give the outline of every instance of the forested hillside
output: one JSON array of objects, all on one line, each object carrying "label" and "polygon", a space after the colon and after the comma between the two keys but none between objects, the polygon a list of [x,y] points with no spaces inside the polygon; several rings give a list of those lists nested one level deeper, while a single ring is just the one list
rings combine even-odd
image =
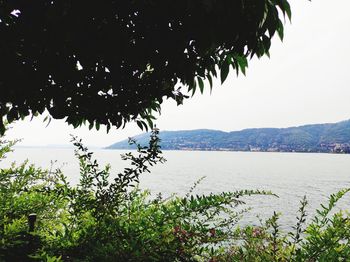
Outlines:
[{"label": "forested hillside", "polygon": [[[296,152],[327,152],[350,153],[350,120],[340,122],[336,123],[306,125],[297,127],[281,128],[261,128],[247,129],[239,131],[227,132],[215,130],[200,129],[198,130],[176,131],[164,131],[159,134],[162,140],[161,145],[163,149],[167,150],[221,150],[244,151],[267,151]],[[123,149],[130,148],[127,139],[107,147],[110,149]],[[148,139],[148,134],[142,134],[133,138],[139,143],[146,146]]]}]

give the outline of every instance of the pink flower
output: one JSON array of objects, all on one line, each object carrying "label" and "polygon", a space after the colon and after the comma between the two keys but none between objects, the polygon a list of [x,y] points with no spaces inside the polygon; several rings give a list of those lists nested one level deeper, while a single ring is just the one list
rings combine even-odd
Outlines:
[{"label": "pink flower", "polygon": [[252,237],[253,236],[254,237],[258,237],[262,235],[262,230],[259,228],[257,227],[253,229]]},{"label": "pink flower", "polygon": [[211,237],[215,237],[216,233],[216,230],[213,228],[209,230],[210,235]]}]

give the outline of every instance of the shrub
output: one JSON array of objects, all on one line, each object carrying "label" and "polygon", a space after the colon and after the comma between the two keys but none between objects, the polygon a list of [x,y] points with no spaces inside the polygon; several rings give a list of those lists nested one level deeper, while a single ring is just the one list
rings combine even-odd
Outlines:
[{"label": "shrub", "polygon": [[[34,167],[26,162],[17,167],[14,163],[11,168],[0,170],[0,192],[2,201],[0,213],[1,223],[1,258],[7,261],[31,259],[49,260],[98,261],[164,261],[209,259],[220,251],[219,244],[229,240],[231,233],[230,229],[238,219],[241,212],[234,212],[234,207],[244,203],[240,200],[241,196],[256,194],[267,194],[267,192],[249,191],[224,192],[220,194],[175,196],[165,199],[160,194],[155,198],[150,197],[150,192],[141,190],[137,187],[140,175],[149,171],[150,166],[165,161],[161,154],[157,129],[152,133],[148,147],[137,146],[137,157],[130,152],[122,156],[123,160],[130,161],[131,167],[127,167],[110,182],[110,166],[100,168],[93,155],[77,138],[72,138],[76,148],[75,152],[80,164],[80,182],[75,186],[70,185],[60,170],[49,171]],[[37,218],[35,232],[28,232],[27,217],[35,211]],[[8,152],[11,144],[3,144],[3,152]]]},{"label": "shrub", "polygon": [[307,204],[306,196],[301,201],[299,212],[296,225],[292,231],[286,233],[280,232],[278,221],[280,215],[276,213],[260,227],[248,226],[242,229],[238,228],[235,230],[238,241],[233,242],[229,249],[220,256],[220,260],[225,261],[348,261],[350,257],[350,217],[348,212],[340,211],[332,214],[332,211],[336,204],[350,189],[344,189],[335,194],[330,194],[328,205],[321,205],[320,209],[316,210],[316,214],[308,225],[306,223],[306,215],[305,208]]},{"label": "shrub", "polygon": [[[259,227],[253,226],[238,227],[237,222],[241,217],[245,210],[237,211],[236,207],[244,203],[241,197],[256,194],[272,194],[268,192],[246,190],[205,195],[193,195],[193,191],[199,180],[183,198],[175,195],[164,199],[160,194],[153,198],[148,190],[139,190],[138,185],[140,175],[150,171],[150,166],[166,161],[161,155],[159,144],[158,131],[153,130],[148,148],[137,145],[137,154],[127,153],[121,157],[131,165],[113,177],[110,176],[110,166],[100,167],[93,155],[77,138],[73,137],[73,142],[76,147],[75,153],[80,165],[80,182],[74,186],[69,183],[60,169],[43,170],[25,162],[21,164],[13,164],[8,168],[0,169],[0,261],[143,261],[344,261],[350,257],[349,239],[350,233],[350,224],[349,215],[345,212],[331,213],[338,200],[350,190],[343,190],[336,194],[331,195],[328,206],[322,206],[309,225],[305,225],[305,208],[307,204],[306,198],[302,199],[296,226],[293,232],[281,233],[278,221],[280,215],[276,213]],[[13,142],[1,141],[0,160],[11,150]],[[30,228],[33,223],[36,217],[35,228]]]}]

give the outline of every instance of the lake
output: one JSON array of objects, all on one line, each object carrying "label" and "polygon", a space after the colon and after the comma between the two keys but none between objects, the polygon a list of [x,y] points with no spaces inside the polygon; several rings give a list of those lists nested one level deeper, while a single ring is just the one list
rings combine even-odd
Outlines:
[{"label": "lake", "polygon": [[[315,208],[319,207],[320,203],[325,203],[330,193],[334,193],[343,188],[350,187],[350,155],[306,153],[276,153],[254,152],[225,152],[203,151],[164,151],[164,155],[167,160],[166,164],[161,164],[151,169],[151,173],[140,177],[140,187],[149,189],[154,193],[160,192],[166,196],[175,193],[182,195],[186,194],[195,181],[204,176],[207,177],[196,187],[194,194],[205,194],[213,192],[229,191],[243,189],[255,189],[270,190],[279,196],[279,198],[271,196],[254,196],[247,198],[247,206],[253,207],[251,211],[243,217],[242,223],[258,223],[257,214],[260,214],[263,219],[272,215],[274,210],[283,214],[280,221],[284,228],[289,228],[295,224],[295,218],[299,205],[300,200],[305,194],[309,202],[307,210],[310,215],[314,213]],[[16,148],[14,152],[9,154],[8,158],[1,162],[1,166],[5,166],[16,159],[17,163],[27,159],[39,166],[49,168],[52,160],[58,161],[53,166],[61,168],[72,183],[76,183],[79,178],[79,168],[72,149],[24,148]],[[127,151],[115,150],[94,150],[96,158],[103,164],[110,163],[114,174],[126,166],[126,162],[120,159],[120,154]],[[350,209],[350,198],[348,194],[340,203],[339,207]]]}]

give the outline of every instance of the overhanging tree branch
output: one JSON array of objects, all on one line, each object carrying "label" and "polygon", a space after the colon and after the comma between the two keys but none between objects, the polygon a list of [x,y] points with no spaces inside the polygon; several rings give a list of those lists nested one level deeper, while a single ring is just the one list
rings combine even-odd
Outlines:
[{"label": "overhanging tree branch", "polygon": [[205,79],[212,85],[212,78],[219,76],[224,83],[231,67],[244,73],[250,57],[268,54],[272,37],[277,33],[283,39],[283,16],[291,16],[289,4],[286,0],[182,0],[178,1],[160,0],[120,1],[116,0],[96,1],[70,0],[39,0],[35,1],[19,0],[0,0],[0,91],[0,132],[4,132],[4,116],[8,122],[31,115],[40,114],[47,110],[54,119],[66,118],[66,121],[76,127],[88,122],[91,128],[103,124],[119,128],[129,121],[143,119],[139,124],[144,127],[152,126],[153,112],[159,111],[164,98],[172,98],[180,104],[186,97],[183,90],[184,86],[194,93],[198,89],[203,92]]}]

